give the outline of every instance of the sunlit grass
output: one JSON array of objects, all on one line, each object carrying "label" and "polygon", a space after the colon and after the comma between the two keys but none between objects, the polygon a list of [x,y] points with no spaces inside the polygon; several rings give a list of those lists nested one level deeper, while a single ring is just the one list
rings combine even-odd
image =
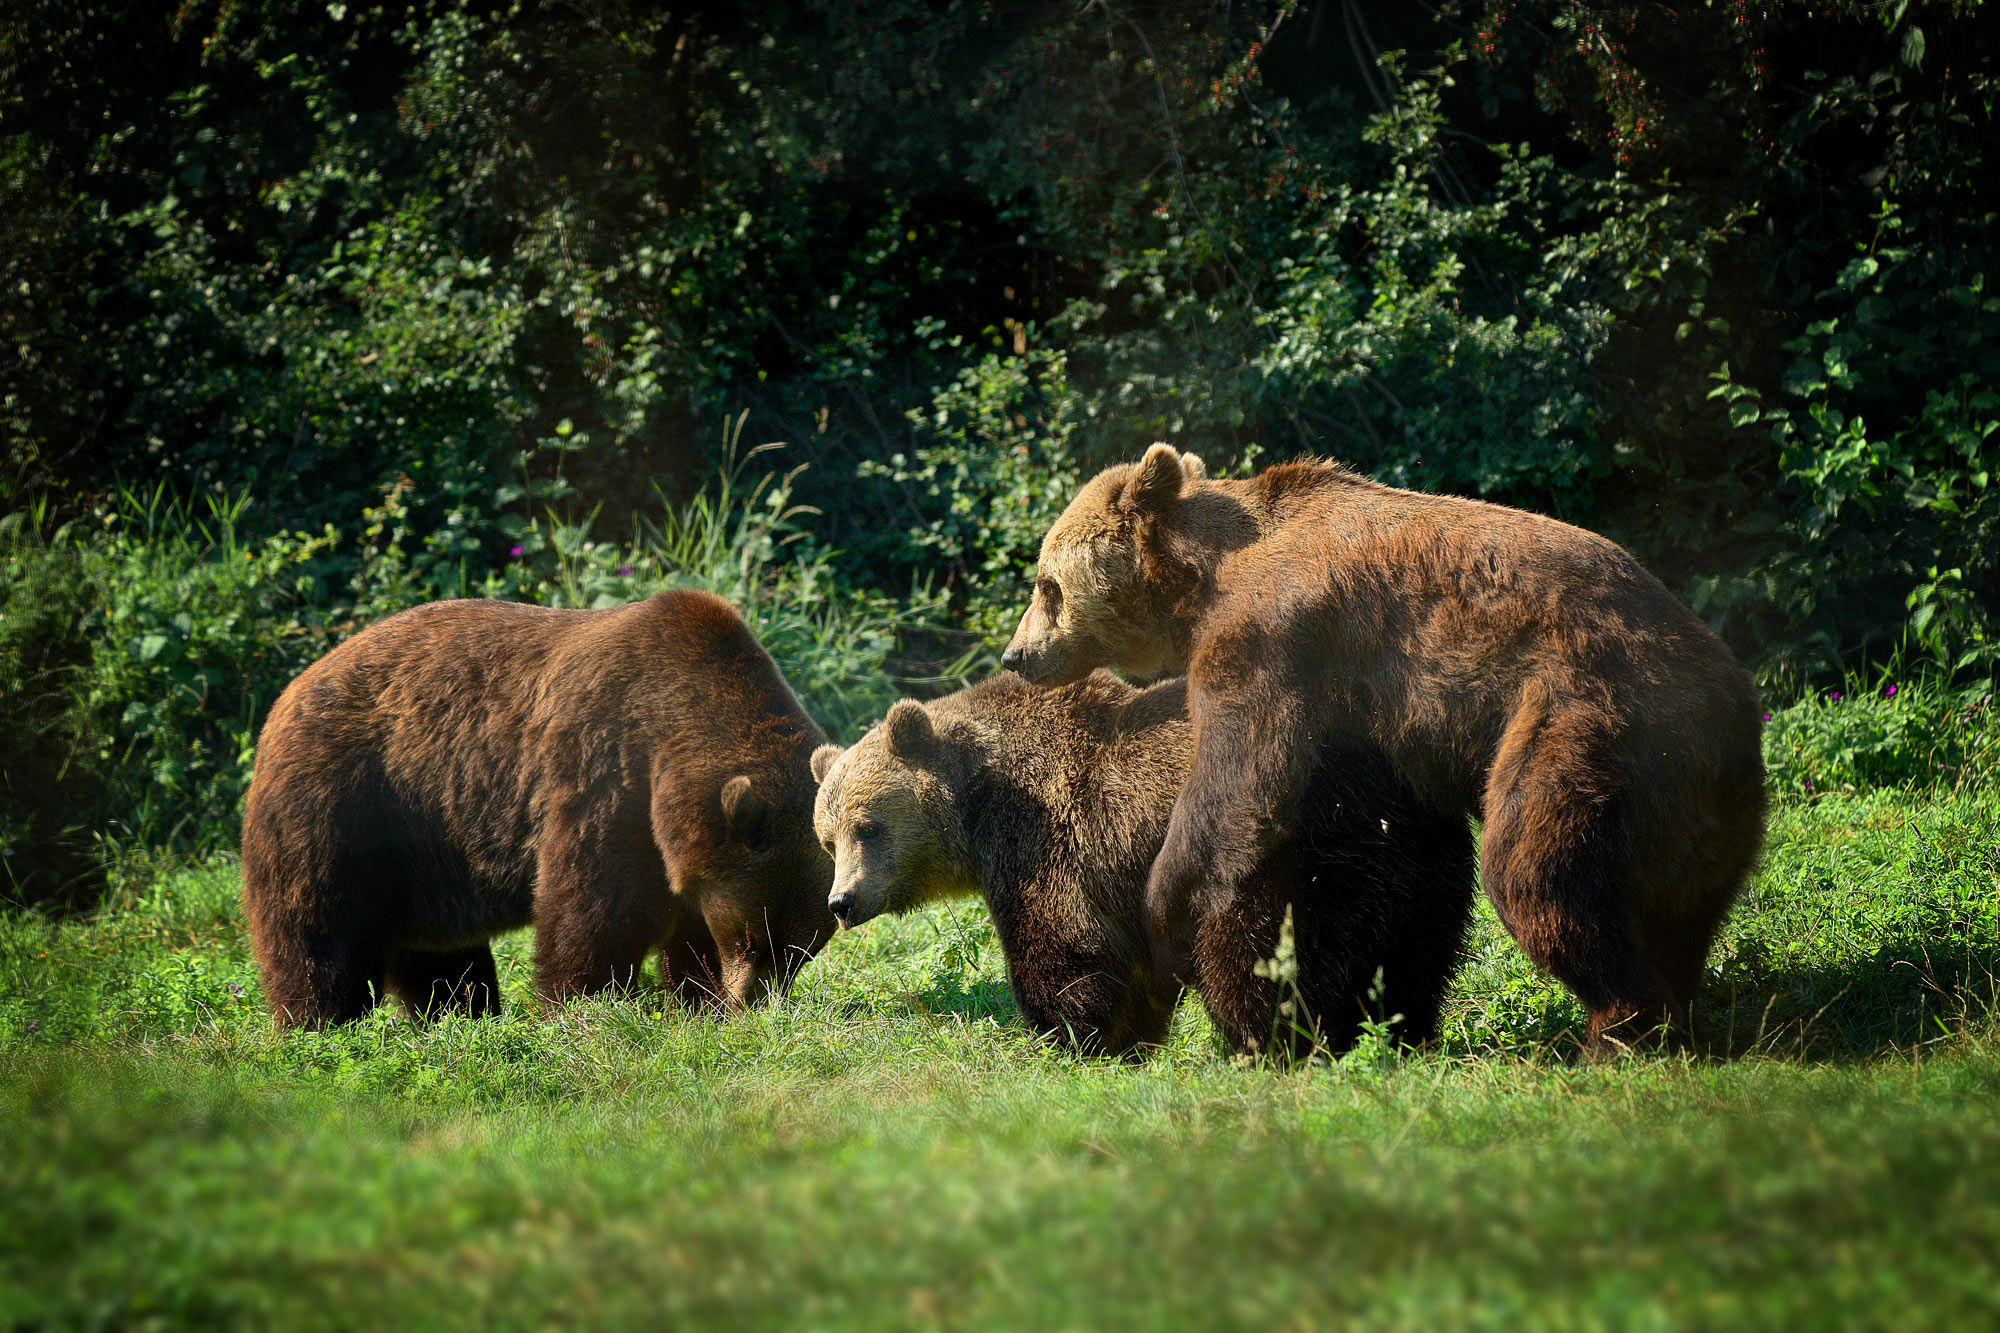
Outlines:
[{"label": "sunlit grass", "polygon": [[390,1008],[336,1033],[275,1035],[263,1018],[227,863],[130,877],[120,897],[88,921],[7,918],[0,936],[0,1321],[265,1325],[704,1323],[801,1326],[1295,1325],[1677,1327],[1826,1321],[1907,1326],[1992,1319],[2000,1290],[2000,1068],[1992,977],[2000,945],[2000,800],[1983,790],[1930,798],[1899,792],[1827,799],[1778,811],[1765,868],[1732,921],[1700,1013],[1716,1054],[1579,1063],[1574,1003],[1528,968],[1483,910],[1438,1051],[1290,1071],[1231,1066],[1195,1006],[1183,1006],[1169,1049],[1143,1066],[1074,1058],[1035,1041],[1014,1014],[996,941],[976,902],[868,927],[831,945],[784,1004],[725,1022],[643,995],[536,1014],[526,1002],[528,939],[501,941],[505,1017],[414,1026]]}]

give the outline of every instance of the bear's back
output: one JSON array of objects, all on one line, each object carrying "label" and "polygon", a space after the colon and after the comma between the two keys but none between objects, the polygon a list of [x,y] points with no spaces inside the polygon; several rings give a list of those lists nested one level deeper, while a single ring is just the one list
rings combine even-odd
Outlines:
[{"label": "bear's back", "polygon": [[547,801],[612,793],[644,810],[658,770],[672,771],[690,816],[708,816],[709,798],[729,775],[746,770],[780,806],[810,805],[811,780],[805,762],[821,734],[733,608],[705,591],[674,590],[617,608],[576,610],[476,599],[431,603],[396,614],[346,641],[299,676],[274,705],[260,738],[245,828],[279,795],[289,804],[366,806],[392,813],[401,837],[447,846],[472,861],[474,874],[515,879],[525,872]]}]

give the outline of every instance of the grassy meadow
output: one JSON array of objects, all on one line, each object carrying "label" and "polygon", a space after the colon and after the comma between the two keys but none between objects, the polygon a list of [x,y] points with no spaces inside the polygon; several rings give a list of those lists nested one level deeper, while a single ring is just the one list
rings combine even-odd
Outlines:
[{"label": "grassy meadow", "polygon": [[1731,921],[1701,1007],[1705,1053],[1578,1062],[1579,1010],[1526,965],[1483,908],[1440,1049],[1401,1056],[1379,1040],[1341,1063],[1289,1069],[1232,1066],[1194,1004],[1183,1005],[1169,1050],[1141,1065],[1073,1058],[1036,1042],[1017,1020],[992,929],[976,900],[862,928],[827,947],[783,1004],[729,1020],[681,1011],[657,995],[587,1001],[541,1016],[527,1004],[529,938],[501,941],[505,1017],[414,1026],[393,1007],[341,1032],[276,1036],[263,1015],[229,861],[124,870],[115,897],[91,917],[0,916],[0,1327],[713,1325],[808,1327],[1382,1326],[1487,1327],[1960,1326],[2000,1319],[2000,849],[2000,791],[1975,780],[1948,792],[1881,790],[1780,801],[1764,866]]}]

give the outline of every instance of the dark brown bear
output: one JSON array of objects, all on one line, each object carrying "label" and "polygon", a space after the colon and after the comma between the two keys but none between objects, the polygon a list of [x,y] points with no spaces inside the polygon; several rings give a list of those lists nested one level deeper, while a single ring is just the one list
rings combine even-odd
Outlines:
[{"label": "dark brown bear", "polygon": [[[1182,682],[1138,690],[1100,672],[1075,685],[1043,693],[1008,675],[925,705],[899,702],[881,725],[844,753],[828,746],[813,757],[822,784],[814,824],[836,859],[833,909],[849,926],[946,896],[981,893],[993,914],[1019,1008],[1036,1028],[1091,1050],[1123,1053],[1163,1040],[1179,987],[1156,985],[1144,929],[1143,890],[1193,750]],[[1309,781],[1296,837],[1270,849],[1246,893],[1202,924],[1194,949],[1197,989],[1225,1038],[1239,1050],[1349,1048],[1369,1014],[1404,1016],[1395,1030],[1414,1043],[1434,1035],[1441,998],[1457,960],[1474,890],[1472,836],[1464,818],[1424,810],[1375,749],[1357,745],[1325,751]],[[1294,914],[1296,990],[1256,974],[1259,961],[1274,958],[1287,908]]]},{"label": "dark brown bear", "polygon": [[1484,885],[1513,938],[1584,1001],[1594,1046],[1623,1043],[1668,1024],[1683,1035],[1708,948],[1760,848],[1764,806],[1758,701],[1750,680],[1709,630],[1615,543],[1552,519],[1481,502],[1390,489],[1325,462],[1285,463],[1246,481],[1205,480],[1198,461],[1156,444],[1139,464],[1110,468],[1087,484],[1045,536],[1034,598],[1003,660],[1041,685],[1073,680],[1102,664],[1141,674],[1187,672],[1196,753],[1147,891],[1149,930],[1162,973],[1184,969],[1201,924],[1246,893],[1263,848],[1295,826],[1307,779],[1327,742],[1366,739],[1381,747],[1427,806],[1482,818]]},{"label": "dark brown bear", "polygon": [[280,1025],[351,1021],[391,992],[425,1016],[450,1005],[478,1015],[499,1007],[490,936],[534,922],[536,992],[549,1001],[629,982],[655,946],[667,984],[739,1005],[786,981],[836,927],[824,903],[833,868],[812,835],[810,754],[825,739],[733,609],[709,593],[677,590],[612,610],[556,610],[480,599],[434,603],[393,616],[342,645],[295,680],[276,703],[262,731],[243,829],[244,899],[267,1002]]}]

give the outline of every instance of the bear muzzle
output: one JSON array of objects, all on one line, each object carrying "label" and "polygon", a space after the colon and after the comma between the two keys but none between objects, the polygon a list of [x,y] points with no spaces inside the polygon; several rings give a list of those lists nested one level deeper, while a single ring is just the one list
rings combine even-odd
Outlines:
[{"label": "bear muzzle", "polygon": [[1082,654],[1053,645],[1035,651],[1023,648],[1016,642],[1011,642],[1001,655],[1002,668],[1015,672],[1032,685],[1039,687],[1053,687],[1073,683],[1089,674],[1096,664],[1087,652]]},{"label": "bear muzzle", "polygon": [[862,895],[850,890],[836,888],[828,901],[828,907],[843,929],[852,929],[882,914],[883,903],[880,895]]}]

